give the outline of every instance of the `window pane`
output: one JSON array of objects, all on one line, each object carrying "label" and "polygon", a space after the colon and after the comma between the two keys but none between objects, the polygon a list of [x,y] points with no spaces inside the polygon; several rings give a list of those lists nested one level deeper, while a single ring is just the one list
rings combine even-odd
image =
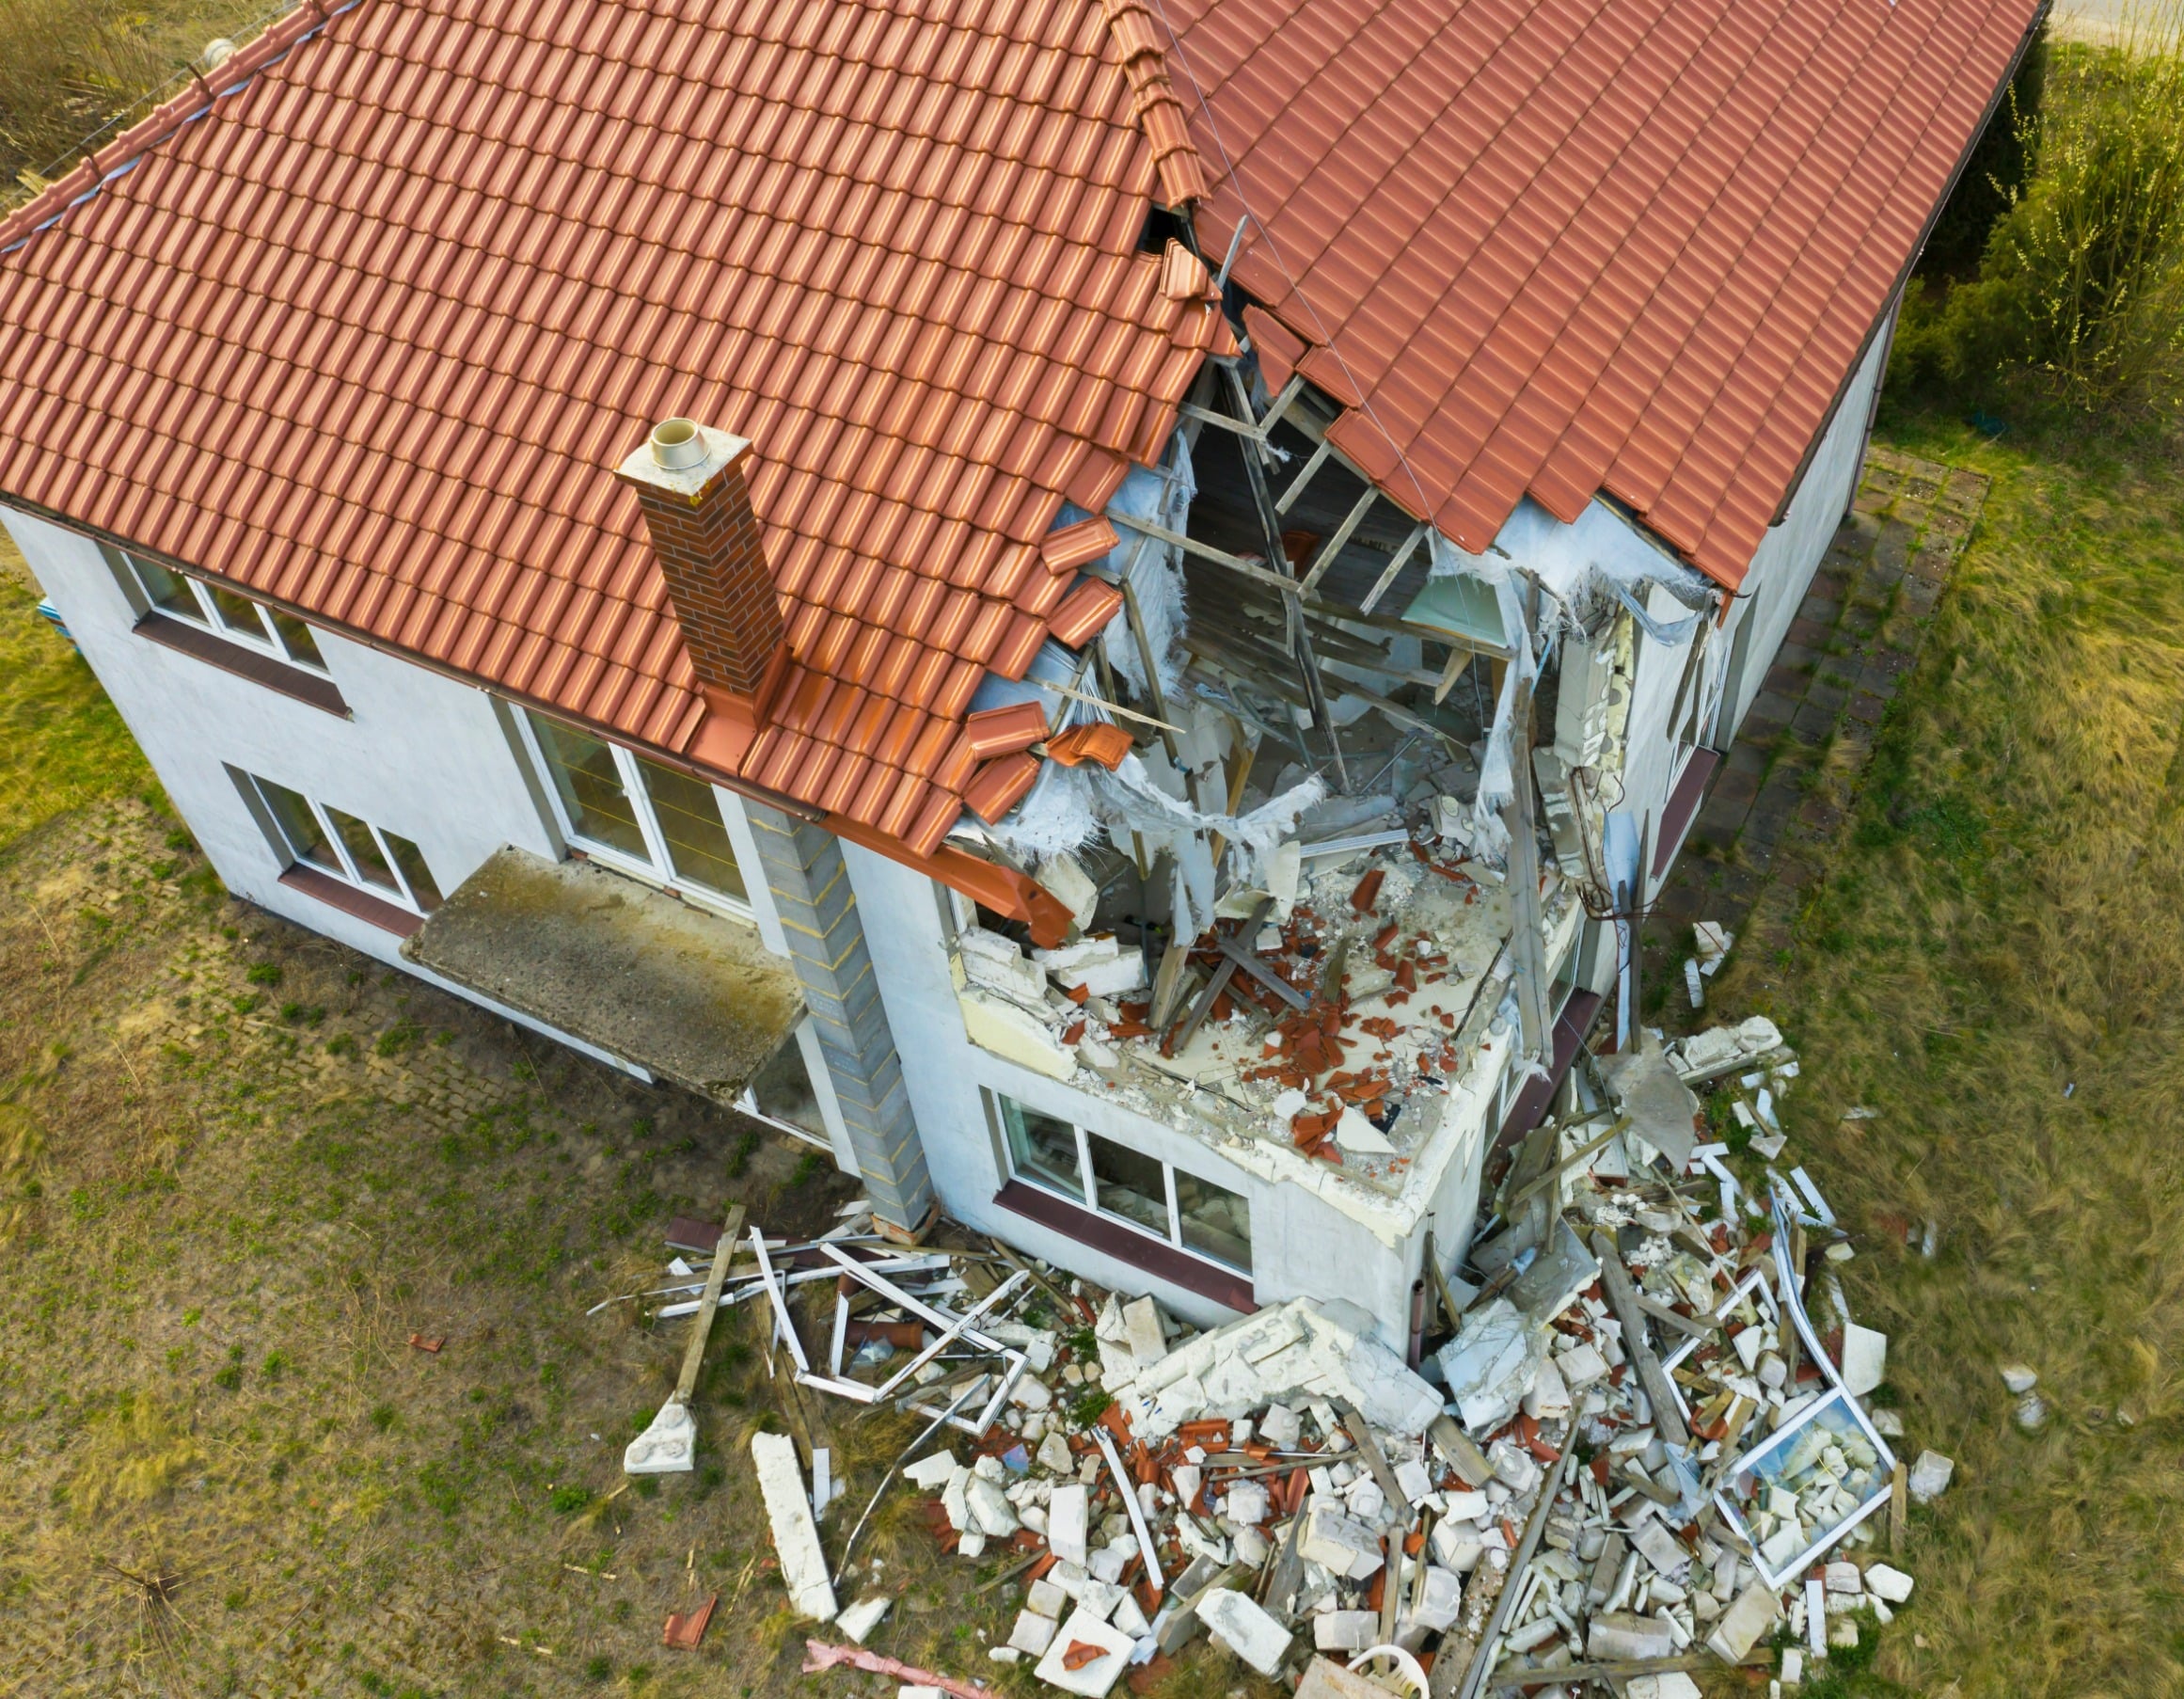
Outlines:
[{"label": "window pane", "polygon": [[266,780],[258,779],[260,791],[297,859],[341,877],[346,877],[338,856],[326,840],[317,818],[307,800],[297,792]]},{"label": "window pane", "polygon": [[419,848],[411,841],[390,832],[382,834],[388,850],[409,886],[413,901],[421,912],[431,913],[442,905],[442,896]]},{"label": "window pane", "polygon": [[266,611],[292,659],[323,670],[325,664],[310,629],[303,621],[292,614],[267,607]]},{"label": "window pane", "polygon": [[267,641],[265,627],[260,617],[259,605],[251,599],[221,586],[205,581],[205,586],[222,624],[233,633],[262,643]]},{"label": "window pane", "polygon": [[1175,1174],[1178,1211],[1185,1247],[1248,1273],[1251,1267],[1249,1208],[1246,1198],[1179,1169]]},{"label": "window pane", "polygon": [[161,611],[202,625],[206,622],[202,610],[185,581],[156,564],[135,556],[127,556],[151,604]]},{"label": "window pane", "polygon": [[371,828],[362,820],[329,806],[327,814],[363,881],[400,896],[400,886],[372,835]]},{"label": "window pane", "polygon": [[1013,1169],[1082,1201],[1084,1196],[1075,1133],[1070,1123],[1028,1108],[1005,1096],[997,1098],[1006,1134]]},{"label": "window pane", "polygon": [[640,825],[609,745],[574,729],[533,714],[530,720],[562,802],[576,833],[649,864],[650,858]]},{"label": "window pane", "polygon": [[741,899],[747,893],[715,795],[707,784],[639,756],[638,763],[676,876]]},{"label": "window pane", "polygon": [[1163,1166],[1156,1160],[1096,1135],[1087,1134],[1099,1209],[1144,1228],[1166,1241],[1170,1236]]}]

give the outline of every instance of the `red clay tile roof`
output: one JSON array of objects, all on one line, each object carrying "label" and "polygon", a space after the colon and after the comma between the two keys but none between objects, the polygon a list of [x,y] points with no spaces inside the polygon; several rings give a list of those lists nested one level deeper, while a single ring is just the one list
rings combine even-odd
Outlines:
[{"label": "red clay tile roof", "polygon": [[2038,0],[1157,0],[1178,44],[1161,43],[1215,188],[1198,220],[1208,252],[1222,248],[1246,207],[1256,216],[1232,277],[1292,333],[1251,333],[1276,383],[1291,365],[1350,406],[1330,436],[1389,495],[1474,552],[1485,548],[1525,493],[1566,521],[1605,490],[1724,584],[1740,580],[2038,10]]},{"label": "red clay tile roof", "polygon": [[[977,765],[961,722],[987,670],[1021,677],[1050,630],[1083,642],[1113,610],[1114,593],[1076,575],[1113,540],[1103,520],[1048,535],[1065,498],[1097,513],[1132,462],[1158,454],[1205,349],[1230,345],[1195,258],[1135,252],[1150,202],[1196,195],[1205,182],[1142,5],[1103,0],[926,0],[913,8],[813,0],[552,0],[511,10],[467,0],[364,0],[322,26],[313,0],[214,74],[214,105],[195,86],[0,227],[0,497],[192,565],[643,742],[688,749],[705,712],[634,500],[611,470],[656,420],[679,413],[753,439],[752,485],[796,660],[775,725],[752,746],[738,776],[930,850],[957,817]],[[1021,793],[1022,755],[983,770],[979,801]]]}]

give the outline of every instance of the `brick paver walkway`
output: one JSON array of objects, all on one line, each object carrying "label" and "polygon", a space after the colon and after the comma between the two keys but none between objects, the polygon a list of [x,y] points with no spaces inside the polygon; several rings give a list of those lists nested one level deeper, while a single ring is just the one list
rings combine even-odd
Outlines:
[{"label": "brick paver walkway", "polygon": [[1690,926],[1700,918],[1722,923],[1738,934],[1737,951],[1783,949],[1804,893],[1823,870],[1825,850],[1855,793],[1889,703],[1913,662],[1950,570],[1970,535],[1987,489],[1986,477],[1875,446],[1869,451],[1852,512],[1834,536],[1788,635],[1691,830],[1677,868],[1643,929],[1649,985],[1668,992],[1672,1008],[1684,1007],[1682,987],[1662,977],[1690,947]]}]

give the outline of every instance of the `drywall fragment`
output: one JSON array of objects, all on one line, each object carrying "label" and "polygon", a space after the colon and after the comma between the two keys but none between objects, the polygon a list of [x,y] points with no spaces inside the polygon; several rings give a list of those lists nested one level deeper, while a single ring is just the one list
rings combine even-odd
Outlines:
[{"label": "drywall fragment", "polygon": [[1392,1154],[1396,1148],[1356,1106],[1345,1104],[1337,1124],[1334,1135],[1338,1145],[1346,1151],[1360,1154]]},{"label": "drywall fragment", "polygon": [[1213,1637],[1261,1675],[1271,1676],[1276,1672],[1290,1644],[1290,1633],[1244,1594],[1222,1587],[1213,1587],[1198,1599],[1195,1611]]},{"label": "drywall fragment", "polygon": [[1079,1608],[1057,1630],[1034,1672],[1038,1680],[1086,1699],[1103,1699],[1126,1667],[1134,1644],[1131,1638],[1085,1609]]},{"label": "drywall fragment", "polygon": [[1599,1063],[1603,1076],[1622,1113],[1629,1117],[1632,1131],[1666,1156],[1676,1173],[1685,1169],[1698,1141],[1693,1119],[1700,1112],[1698,1102],[1656,1040],[1641,1029],[1640,1042]]},{"label": "drywall fragment", "polygon": [[1843,1339],[1842,1377],[1846,1391],[1861,1397],[1876,1389],[1885,1378],[1888,1335],[1854,1323],[1845,1324]]},{"label": "drywall fragment", "polygon": [[1048,1508],[1048,1545],[1058,1561],[1082,1566],[1087,1562],[1088,1511],[1089,1489],[1084,1484],[1073,1484],[1054,1487]]},{"label": "drywall fragment", "polygon": [[1138,1365],[1148,1366],[1167,1355],[1167,1345],[1157,1304],[1149,1295],[1126,1303],[1123,1311],[1130,1348]]},{"label": "drywall fragment", "polygon": [[1765,1632],[1770,1631],[1780,1614],[1776,1594],[1764,1580],[1754,1580],[1734,1600],[1707,1639],[1707,1648],[1729,1664],[1740,1663]]},{"label": "drywall fragment", "polygon": [[856,1643],[862,1644],[870,1633],[886,1615],[892,1605],[892,1597],[884,1594],[866,1596],[841,1612],[835,1620],[837,1628]]},{"label": "drywall fragment", "polygon": [[831,1622],[838,1611],[793,1440],[787,1435],[753,1434],[751,1447],[783,1577],[793,1607],[802,1615]]}]

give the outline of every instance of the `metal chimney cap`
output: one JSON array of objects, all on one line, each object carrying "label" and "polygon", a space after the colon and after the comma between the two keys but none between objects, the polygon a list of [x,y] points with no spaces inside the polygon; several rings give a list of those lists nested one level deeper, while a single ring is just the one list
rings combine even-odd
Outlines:
[{"label": "metal chimney cap", "polygon": [[709,451],[700,427],[688,419],[677,417],[661,421],[653,428],[649,439],[651,454],[657,464],[668,470],[686,470],[702,465],[708,458]]}]

